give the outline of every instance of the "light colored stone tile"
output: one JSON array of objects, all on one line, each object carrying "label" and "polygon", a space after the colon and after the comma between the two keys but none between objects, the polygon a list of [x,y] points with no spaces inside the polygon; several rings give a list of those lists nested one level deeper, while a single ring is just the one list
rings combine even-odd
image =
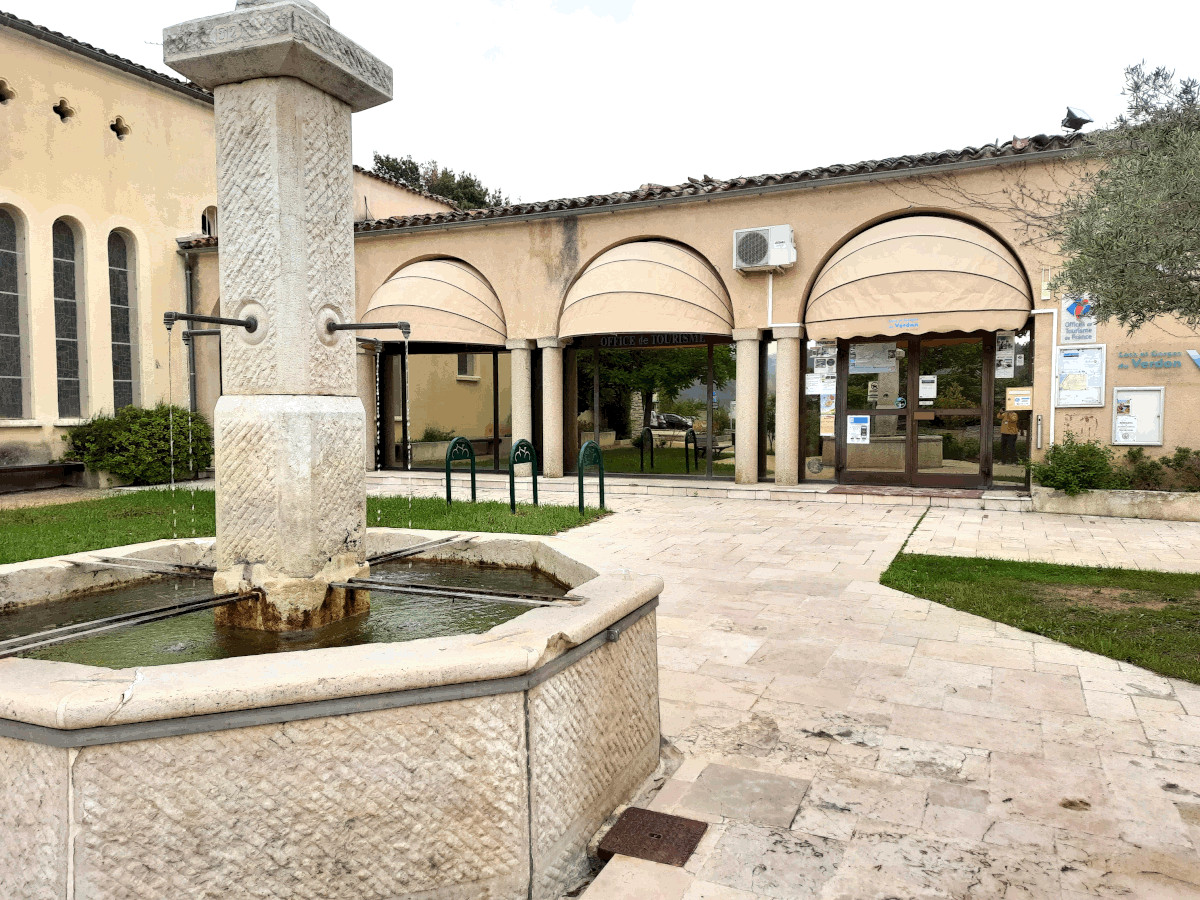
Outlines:
[{"label": "light colored stone tile", "polygon": [[1001,747],[1015,753],[1038,754],[1041,749],[1041,736],[1039,726],[978,716],[912,707],[897,706],[892,719],[891,734],[960,746],[991,749]]},{"label": "light colored stone tile", "polygon": [[749,709],[764,689],[765,685],[741,681],[730,681],[697,674],[681,673],[664,668],[660,673],[660,695],[663,700],[745,710]]},{"label": "light colored stone tile", "polygon": [[789,827],[809,786],[808,782],[764,772],[713,764],[704,769],[681,798],[680,805],[690,810],[768,826]]},{"label": "light colored stone tile", "polygon": [[585,893],[588,900],[683,900],[694,878],[682,868],[619,855],[607,863]]},{"label": "light colored stone tile", "polygon": [[758,900],[762,895],[740,890],[726,886],[704,881],[694,881],[684,895],[683,900]]},{"label": "light colored stone tile", "polygon": [[713,853],[699,874],[702,879],[759,895],[784,900],[799,900],[818,897],[824,885],[834,874],[842,859],[844,844],[831,839],[780,829],[770,829],[742,823],[730,824]]},{"label": "light colored stone tile", "polygon": [[988,647],[983,645],[970,645],[924,639],[917,646],[915,655],[977,665],[1033,670],[1033,657],[1030,651]]},{"label": "light colored stone tile", "polygon": [[1123,720],[1137,720],[1137,713],[1130,696],[1126,695],[1099,691],[1084,691],[1085,701],[1089,715],[1097,718]]},{"label": "light colored stone tile", "polygon": [[1058,711],[1068,713],[1083,714],[1087,711],[1078,677],[997,668],[995,672],[993,687],[993,699],[998,703],[1015,706]]}]

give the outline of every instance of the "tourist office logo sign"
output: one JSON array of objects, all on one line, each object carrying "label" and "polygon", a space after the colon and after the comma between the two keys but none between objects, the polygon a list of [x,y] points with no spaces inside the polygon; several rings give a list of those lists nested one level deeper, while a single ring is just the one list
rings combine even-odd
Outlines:
[{"label": "tourist office logo sign", "polygon": [[601,335],[583,342],[582,346],[597,346],[603,349],[626,349],[635,348],[704,346],[707,342],[706,335],[699,333],[641,333],[639,334],[617,334]]},{"label": "tourist office logo sign", "polygon": [[1093,305],[1088,297],[1063,297],[1062,302],[1062,317],[1060,343],[1096,343],[1097,321],[1093,313]]}]

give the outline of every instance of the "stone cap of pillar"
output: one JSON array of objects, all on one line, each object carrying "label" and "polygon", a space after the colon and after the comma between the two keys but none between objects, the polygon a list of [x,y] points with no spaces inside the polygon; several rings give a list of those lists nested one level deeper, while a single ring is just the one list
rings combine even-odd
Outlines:
[{"label": "stone cap of pillar", "polygon": [[507,350],[530,350],[535,349],[537,342],[531,339],[509,339],[504,342]]},{"label": "stone cap of pillar", "polygon": [[794,325],[792,326],[777,326],[772,328],[772,335],[774,339],[798,339],[803,337],[803,326]]},{"label": "stone cap of pillar", "polygon": [[759,328],[735,328],[732,332],[732,336],[735,341],[759,340],[762,338],[763,330]]},{"label": "stone cap of pillar", "polygon": [[536,342],[538,347],[544,349],[553,349],[562,348],[568,345],[572,342],[572,338],[562,338],[555,336],[550,337],[538,338]]},{"label": "stone cap of pillar", "polygon": [[393,69],[331,27],[326,16],[309,0],[238,0],[235,11],[197,19],[167,28],[163,34],[164,61],[187,78],[207,89],[258,78],[294,77],[348,104],[355,113],[387,102],[392,98]]}]

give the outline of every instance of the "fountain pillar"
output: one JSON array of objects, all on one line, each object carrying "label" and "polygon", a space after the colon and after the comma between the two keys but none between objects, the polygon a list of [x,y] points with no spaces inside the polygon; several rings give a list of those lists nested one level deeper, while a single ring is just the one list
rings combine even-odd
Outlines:
[{"label": "fountain pillar", "polygon": [[214,415],[217,495],[216,591],[261,589],[265,596],[224,608],[219,617],[225,624],[279,631],[316,627],[360,611],[342,592],[327,587],[365,570],[365,414],[356,386],[355,340],[352,332],[327,332],[326,324],[355,321],[351,135],[351,113],[386,102],[391,97],[392,69],[330,27],[328,17],[308,0],[238,0],[235,11],[173,26],[164,32],[164,61],[215,95],[218,201],[221,212],[220,275],[222,316],[258,319],[254,332],[228,327],[221,332],[224,390]]}]

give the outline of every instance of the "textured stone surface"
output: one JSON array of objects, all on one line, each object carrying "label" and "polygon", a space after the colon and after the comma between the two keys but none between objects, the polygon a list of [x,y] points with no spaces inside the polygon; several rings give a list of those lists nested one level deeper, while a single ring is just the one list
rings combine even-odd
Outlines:
[{"label": "textured stone surface", "polygon": [[657,764],[659,751],[656,639],[654,614],[639,619],[616,643],[607,643],[567,669],[529,692],[532,846],[534,900],[554,900],[586,873],[585,849],[588,841],[615,806],[624,801]]},{"label": "textured stone surface", "polygon": [[225,394],[322,394],[348,396],[356,394],[353,333],[326,334],[325,321],[354,321],[352,222],[353,218],[350,113],[348,106],[298,80],[280,77],[224,86],[215,91],[219,199],[223,215],[220,272],[223,315],[239,318],[255,315],[259,326],[253,334],[239,328],[222,329],[223,390]]},{"label": "textured stone surface", "polygon": [[275,575],[310,576],[332,568],[334,577],[342,577],[365,561],[365,473],[362,460],[362,445],[357,439],[365,421],[361,401],[356,397],[223,396],[217,403],[214,436],[217,456],[216,565],[220,571],[253,567],[248,579],[257,585]]},{"label": "textured stone surface", "polygon": [[38,900],[66,897],[68,820],[68,751],[0,737],[0,891],[0,896],[8,900]]},{"label": "textured stone surface", "polygon": [[439,898],[525,897],[528,872],[525,755],[522,695],[509,695],[80,750],[75,767],[76,852],[75,896],[81,900],[183,897],[397,898],[435,896]]},{"label": "textured stone surface", "polygon": [[266,3],[260,2],[239,2],[235,11],[194,20],[164,29],[164,62],[206,88],[274,76],[297,77],[348,104],[358,111],[389,101],[392,94],[392,68],[330,27],[328,16],[308,0]]}]

